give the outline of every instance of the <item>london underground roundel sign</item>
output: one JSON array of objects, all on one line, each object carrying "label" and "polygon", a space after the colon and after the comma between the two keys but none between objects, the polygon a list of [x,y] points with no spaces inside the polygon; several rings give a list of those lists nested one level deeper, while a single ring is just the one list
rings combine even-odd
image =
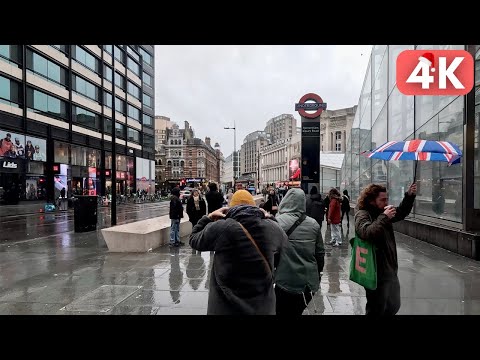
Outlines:
[{"label": "london underground roundel sign", "polygon": [[[307,93],[300,99],[299,103],[295,104],[295,111],[298,111],[301,116],[310,119],[314,119],[320,116],[323,110],[326,110],[327,104],[323,102],[322,98],[318,95],[313,93]],[[308,110],[316,111],[313,113],[307,113]],[[308,100],[315,101],[312,103],[307,103]]]}]

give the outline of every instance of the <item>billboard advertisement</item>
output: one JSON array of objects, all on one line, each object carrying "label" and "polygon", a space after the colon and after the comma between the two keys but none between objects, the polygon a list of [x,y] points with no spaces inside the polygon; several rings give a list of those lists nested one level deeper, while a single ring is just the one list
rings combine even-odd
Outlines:
[{"label": "billboard advertisement", "polygon": [[21,134],[3,130],[0,129],[0,157],[13,158],[18,158],[36,161],[46,161],[46,140]]},{"label": "billboard advertisement", "polygon": [[290,168],[289,175],[289,179],[293,181],[300,181],[301,179],[301,171],[299,161],[299,159],[292,159],[291,161],[290,159],[289,170]]}]

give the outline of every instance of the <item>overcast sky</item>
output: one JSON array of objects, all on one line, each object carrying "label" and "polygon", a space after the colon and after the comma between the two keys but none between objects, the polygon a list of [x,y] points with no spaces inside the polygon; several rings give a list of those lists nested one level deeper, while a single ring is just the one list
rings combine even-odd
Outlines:
[{"label": "overcast sky", "polygon": [[299,127],[300,116],[294,110],[294,105],[305,94],[310,92],[317,93],[327,104],[327,109],[334,110],[357,105],[372,46],[368,45],[316,46],[271,46],[259,45],[251,46],[217,45],[213,46],[201,45],[188,46],[182,45],[155,45],[155,114],[169,117],[182,128],[185,120],[189,121],[195,132],[195,136],[204,140],[205,136],[211,136],[212,147],[217,141],[225,157],[233,152],[233,130],[223,130],[225,126],[232,126],[235,119],[237,130],[237,151],[246,135],[257,130],[264,130],[267,120],[284,113],[293,114]]}]

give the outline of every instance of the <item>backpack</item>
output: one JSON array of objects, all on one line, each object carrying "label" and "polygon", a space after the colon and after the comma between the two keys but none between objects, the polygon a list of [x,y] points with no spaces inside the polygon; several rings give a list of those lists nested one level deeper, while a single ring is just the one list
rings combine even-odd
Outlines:
[{"label": "backpack", "polygon": [[350,200],[348,196],[344,195],[342,196],[342,200],[341,209],[345,211],[350,209]]}]

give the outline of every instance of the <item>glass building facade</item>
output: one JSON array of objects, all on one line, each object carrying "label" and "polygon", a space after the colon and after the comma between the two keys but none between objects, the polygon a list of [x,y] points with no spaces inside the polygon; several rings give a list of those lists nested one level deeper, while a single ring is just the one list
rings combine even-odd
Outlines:
[{"label": "glass building facade", "polygon": [[[154,122],[143,120],[154,118],[154,45],[0,45],[0,203],[11,203],[14,197],[20,200],[51,200],[57,197],[64,186],[67,194],[104,195],[113,191],[124,194],[137,188],[136,161],[154,164]],[[142,171],[141,180],[150,184],[155,179],[148,166],[149,172]],[[112,153],[116,155],[116,172],[112,174]]]},{"label": "glass building facade", "polygon": [[[480,58],[479,45],[375,45],[372,50],[351,132],[348,137],[346,154],[342,167],[342,188],[348,189],[351,194],[352,201],[356,201],[362,189],[370,183],[377,183],[387,186],[391,204],[398,205],[414,176],[415,161],[390,161],[372,160],[361,155],[362,152],[371,150],[388,141],[401,141],[415,139],[450,141],[458,145],[464,154],[461,164],[450,166],[446,163],[419,161],[417,167],[417,178],[418,192],[414,208],[408,219],[418,223],[427,223],[433,226],[455,229],[463,231],[474,231],[480,229],[480,163],[479,140],[480,118]],[[422,50],[422,49],[445,50],[468,50],[475,59],[475,85],[471,93],[464,96],[407,96],[400,93],[396,85],[396,58],[403,50]]]}]

